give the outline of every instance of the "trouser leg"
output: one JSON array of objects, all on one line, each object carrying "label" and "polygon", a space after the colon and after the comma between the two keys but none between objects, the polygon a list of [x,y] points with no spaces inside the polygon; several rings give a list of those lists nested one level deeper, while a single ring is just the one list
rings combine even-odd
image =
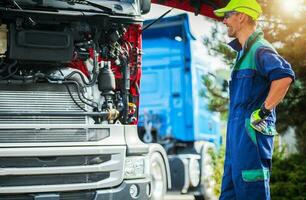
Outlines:
[{"label": "trouser leg", "polygon": [[235,187],[236,197],[237,200],[270,200],[270,190],[269,186],[270,174],[270,166],[271,160],[267,159],[262,159],[258,149],[262,147],[258,145],[256,132],[248,126],[250,122],[246,121],[246,127],[241,130],[239,137],[237,135],[237,140],[233,142],[237,145],[232,152],[232,169],[233,171],[232,176]]},{"label": "trouser leg", "polygon": [[[236,199],[239,200],[270,200],[270,193],[269,180],[270,182],[269,176],[269,172],[264,172],[265,168],[264,169],[255,167],[256,168],[254,168],[250,170],[239,170],[239,175],[234,178],[235,189],[236,193]],[[267,175],[262,177],[263,172],[264,173],[268,174]]]},{"label": "trouser leg", "polygon": [[224,172],[222,180],[221,194],[219,199],[222,200],[236,200],[236,196],[235,192],[234,185],[232,178],[232,171],[231,167],[229,163],[225,163],[224,168]]}]

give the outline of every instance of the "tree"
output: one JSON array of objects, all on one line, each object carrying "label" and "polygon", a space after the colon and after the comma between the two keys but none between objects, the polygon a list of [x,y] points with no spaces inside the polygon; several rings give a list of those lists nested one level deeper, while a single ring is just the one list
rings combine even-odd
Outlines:
[{"label": "tree", "polygon": [[[277,107],[278,119],[277,124],[278,132],[282,133],[290,126],[295,127],[297,143],[297,147],[301,155],[306,156],[306,101],[306,26],[306,4],[305,0],[300,0],[300,6],[293,12],[287,14],[283,8],[283,4],[287,1],[273,0],[257,0],[262,6],[264,13],[260,21],[260,26],[263,30],[265,34],[265,38],[271,42],[275,46],[278,51],[291,65],[296,74],[297,79],[292,85],[284,101]],[[207,46],[210,50],[210,54],[216,56],[221,56],[221,58],[227,65],[232,66],[234,61],[235,53],[225,44],[224,35],[226,35],[225,31],[220,27],[221,23],[215,21],[210,37],[205,37],[203,41],[205,46]],[[213,91],[210,106],[211,110],[221,111],[220,110],[228,100],[225,98],[214,94],[219,94],[220,90],[211,87],[211,81],[205,76],[203,80],[209,91]]]}]

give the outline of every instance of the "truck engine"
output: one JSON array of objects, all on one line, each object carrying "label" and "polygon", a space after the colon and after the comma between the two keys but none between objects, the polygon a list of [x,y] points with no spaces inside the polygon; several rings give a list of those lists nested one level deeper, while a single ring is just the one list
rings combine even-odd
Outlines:
[{"label": "truck engine", "polygon": [[[117,120],[124,124],[136,123],[135,109],[137,102],[137,89],[138,85],[140,52],[138,37],[140,25],[125,25],[118,23],[106,22],[102,24],[98,24],[86,22],[67,22],[38,21],[34,26],[27,23],[27,19],[20,18],[12,21],[4,19],[1,25],[1,52],[0,64],[1,94],[2,98],[18,93],[18,89],[23,91],[27,88],[19,101],[12,97],[4,100],[8,102],[11,98],[11,103],[2,104],[1,117],[8,119],[4,123],[25,122],[29,123],[32,119],[53,124],[66,121],[70,119],[71,123],[79,124],[113,123]],[[40,98],[40,108],[35,102]],[[133,83],[133,90],[129,85]],[[65,98],[67,102],[62,102]],[[45,109],[40,109],[45,105]]]}]

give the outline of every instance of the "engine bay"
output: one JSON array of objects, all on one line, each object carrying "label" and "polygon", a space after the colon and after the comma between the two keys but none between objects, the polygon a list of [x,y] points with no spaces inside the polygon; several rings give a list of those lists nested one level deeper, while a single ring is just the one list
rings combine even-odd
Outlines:
[{"label": "engine bay", "polygon": [[54,111],[10,110],[1,112],[0,116],[12,116],[16,115],[33,116],[76,116],[83,115],[92,119],[93,123],[112,123],[133,124],[137,123],[140,72],[141,54],[141,24],[133,22],[128,22],[103,16],[95,17],[89,17],[71,18],[63,16],[54,18],[46,16],[32,18],[26,15],[8,13],[1,18],[0,25],[0,88],[9,90],[18,86],[33,88],[42,85],[47,85],[51,87],[65,87],[66,92],[77,107],[77,111],[72,112],[63,110],[54,112]]}]

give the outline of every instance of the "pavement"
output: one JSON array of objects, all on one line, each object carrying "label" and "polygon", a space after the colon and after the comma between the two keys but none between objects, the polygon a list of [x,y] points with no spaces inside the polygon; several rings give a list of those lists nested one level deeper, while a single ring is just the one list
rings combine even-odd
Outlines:
[{"label": "pavement", "polygon": [[187,195],[171,194],[167,194],[164,199],[165,200],[194,200],[194,197],[191,195]]}]

